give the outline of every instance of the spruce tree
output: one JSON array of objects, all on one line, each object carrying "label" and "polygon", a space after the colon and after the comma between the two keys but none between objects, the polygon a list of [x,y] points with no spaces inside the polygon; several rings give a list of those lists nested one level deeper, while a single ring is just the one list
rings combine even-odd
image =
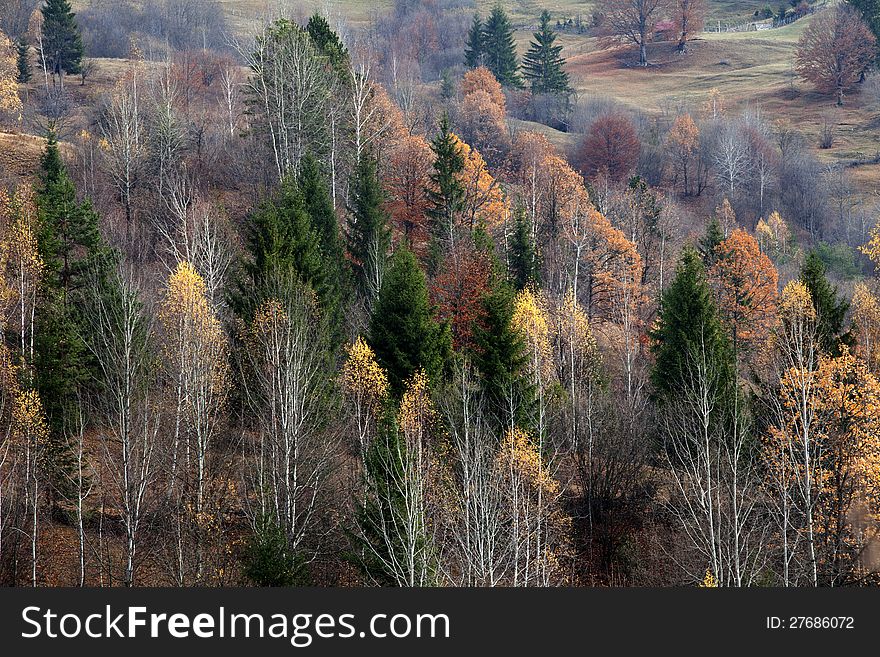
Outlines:
[{"label": "spruce tree", "polygon": [[282,183],[280,189],[274,197],[263,201],[247,220],[244,233],[249,257],[241,265],[237,284],[230,301],[238,315],[249,322],[254,311],[266,298],[278,278],[292,273],[303,283],[308,285],[316,292],[321,309],[327,314],[335,311],[334,304],[339,302],[328,282],[320,246],[321,242],[319,235],[313,228],[304,202],[296,181],[288,177]]},{"label": "spruce tree", "polygon": [[402,246],[392,255],[389,268],[384,278],[378,300],[374,306],[369,327],[369,342],[380,365],[386,370],[393,395],[399,398],[403,391],[405,382],[419,369],[423,369],[430,380],[436,383],[442,374],[451,352],[451,340],[448,327],[437,323],[433,318],[425,276],[412,252]]},{"label": "spruce tree", "polygon": [[522,87],[522,82],[518,70],[518,63],[515,44],[513,35],[514,31],[504,10],[500,5],[496,5],[492,10],[484,26],[484,42],[485,64],[503,86]]},{"label": "spruce tree", "polygon": [[850,304],[844,299],[838,297],[838,289],[828,281],[826,274],[826,266],[815,250],[811,250],[806,257],[800,273],[800,279],[809,291],[817,314],[817,324],[820,346],[825,353],[834,356],[838,356],[842,345],[852,346],[853,338],[850,332],[844,330],[845,318]]},{"label": "spruce tree", "polygon": [[379,293],[391,239],[388,214],[384,206],[385,196],[378,174],[376,160],[370,155],[364,153],[356,167],[349,205],[351,219],[347,240],[356,286],[359,294],[371,304]]},{"label": "spruce tree", "polygon": [[328,188],[317,161],[311,154],[307,154],[302,161],[298,182],[299,191],[303,198],[305,210],[309,217],[311,226],[319,238],[325,285],[324,300],[329,325],[336,338],[340,338],[343,320],[343,312],[349,289],[344,248],[340,233],[337,217]]},{"label": "spruce tree", "polygon": [[716,217],[712,217],[707,227],[706,232],[699,244],[699,251],[704,264],[707,270],[714,264],[717,258],[716,248],[724,239],[724,235],[719,221]]},{"label": "spruce tree", "polygon": [[569,76],[564,69],[565,60],[561,55],[562,45],[555,45],[557,35],[550,25],[551,14],[545,9],[540,16],[539,32],[533,32],[534,40],[530,42],[529,48],[523,59],[523,76],[531,86],[532,94],[568,94],[572,92],[569,81]]},{"label": "spruce tree", "polygon": [[657,326],[651,333],[655,362],[651,375],[652,384],[660,402],[671,401],[688,388],[695,366],[703,366],[711,372],[716,383],[713,388],[719,398],[715,400],[720,414],[735,389],[735,368],[732,351],[705,274],[705,268],[698,252],[690,246],[684,249],[672,283],[662,295]]},{"label": "spruce tree", "polygon": [[80,33],[69,0],[46,0],[46,4],[41,9],[43,19],[42,30],[43,46],[42,51],[46,59],[46,68],[54,74],[80,74],[83,51],[83,46]]},{"label": "spruce tree", "polygon": [[518,290],[525,288],[528,284],[537,282],[537,257],[536,250],[532,235],[530,223],[526,213],[522,207],[518,207],[514,213],[514,230],[509,243],[509,264],[512,280]]},{"label": "spruce tree", "polygon": [[349,56],[347,49],[337,34],[330,26],[326,18],[316,12],[309,19],[306,26],[306,30],[317,50],[328,59],[332,67],[337,73],[347,75]]},{"label": "spruce tree", "polygon": [[473,355],[474,362],[480,374],[480,379],[488,410],[498,432],[523,423],[528,416],[533,394],[526,376],[528,357],[523,336],[512,325],[515,294],[510,285],[499,276],[495,276],[490,290],[483,298],[483,314],[480,321],[475,323],[473,331],[475,347]]},{"label": "spruce tree", "polygon": [[31,79],[32,75],[29,53],[29,45],[21,38],[17,43],[17,69],[18,73],[17,80],[20,83],[26,83]]},{"label": "spruce tree", "polygon": [[99,218],[88,202],[78,203],[75,188],[62,161],[54,134],[50,133],[41,161],[40,181],[36,198],[38,214],[37,248],[45,266],[42,292],[35,310],[35,352],[34,360],[35,384],[45,408],[50,431],[50,443],[47,450],[49,471],[54,490],[63,494],[66,486],[73,480],[70,474],[71,458],[69,439],[78,423],[77,398],[95,391],[92,387],[97,378],[96,364],[86,346],[92,325],[83,314],[101,296],[110,303],[118,291],[113,284],[116,255],[104,242],[99,229]]},{"label": "spruce tree", "polygon": [[468,32],[465,48],[465,65],[469,68],[475,68],[484,64],[485,56],[485,41],[484,26],[479,13],[475,13],[473,19],[471,27]]},{"label": "spruce tree", "polygon": [[431,184],[426,191],[429,204],[427,212],[430,222],[434,253],[432,260],[439,258],[439,243],[448,240],[454,229],[456,219],[462,209],[465,198],[465,189],[459,177],[464,168],[464,157],[450,128],[448,116],[444,114],[439,125],[439,132],[432,142],[431,147],[435,157],[430,178]]}]

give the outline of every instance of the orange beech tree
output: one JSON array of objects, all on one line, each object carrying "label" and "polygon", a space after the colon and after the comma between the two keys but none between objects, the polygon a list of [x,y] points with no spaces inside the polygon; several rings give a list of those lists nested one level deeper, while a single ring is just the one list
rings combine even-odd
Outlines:
[{"label": "orange beech tree", "polygon": [[386,206],[390,215],[393,234],[395,243],[406,242],[414,253],[422,259],[426,258],[429,238],[426,214],[429,204],[426,191],[430,178],[433,155],[429,144],[422,136],[410,135],[405,137],[393,146],[390,151],[383,181],[388,198]]},{"label": "orange beech tree", "polygon": [[449,324],[455,349],[466,350],[474,346],[473,331],[475,326],[480,320],[484,312],[483,297],[488,292],[491,269],[487,254],[477,250],[470,241],[459,241],[454,249],[447,255],[439,272],[435,277],[431,286],[432,301],[436,305],[438,319]]}]

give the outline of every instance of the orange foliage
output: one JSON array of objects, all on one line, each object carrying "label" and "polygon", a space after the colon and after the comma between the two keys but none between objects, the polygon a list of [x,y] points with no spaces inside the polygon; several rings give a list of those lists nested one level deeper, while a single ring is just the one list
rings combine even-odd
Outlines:
[{"label": "orange foliage", "polygon": [[500,84],[488,68],[481,66],[465,72],[461,84],[461,91],[462,95],[466,100],[469,95],[479,91],[485,92],[489,97],[492,103],[497,106],[503,115],[505,109],[506,101]]},{"label": "orange foliage", "polygon": [[429,237],[426,222],[426,214],[428,203],[425,189],[429,183],[433,156],[430,146],[425,139],[420,136],[411,135],[405,137],[395,144],[390,152],[384,183],[389,200],[387,206],[390,214],[395,242],[406,241],[415,254],[422,258],[426,256]]},{"label": "orange foliage", "polygon": [[475,323],[479,321],[482,313],[482,299],[489,286],[490,264],[485,253],[478,252],[473,246],[464,245],[464,241],[459,241],[457,247],[444,261],[442,269],[435,278],[431,290],[433,301],[437,307],[439,320],[449,322],[455,348],[460,349],[472,346],[473,330]]},{"label": "orange foliage", "polygon": [[465,190],[465,198],[463,212],[463,219],[471,229],[481,226],[489,230],[495,229],[503,223],[507,216],[508,208],[506,199],[497,182],[489,172],[486,162],[477,150],[473,149],[467,144],[455,136],[464,160],[464,168],[460,175],[460,180]]},{"label": "orange foliage", "polygon": [[720,309],[731,329],[735,348],[740,343],[749,343],[767,336],[776,319],[778,292],[778,273],[767,255],[762,253],[756,239],[742,229],[734,229],[728,237],[715,248],[717,259],[709,273],[715,287]]}]

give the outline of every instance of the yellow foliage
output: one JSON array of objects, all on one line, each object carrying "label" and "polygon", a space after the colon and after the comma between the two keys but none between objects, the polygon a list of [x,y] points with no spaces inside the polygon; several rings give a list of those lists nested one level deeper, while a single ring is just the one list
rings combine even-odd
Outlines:
[{"label": "yellow foliage", "polygon": [[781,294],[778,307],[781,318],[786,321],[791,322],[802,319],[813,320],[816,318],[816,311],[809,290],[803,282],[794,280],[787,283]]},{"label": "yellow foliage", "polygon": [[23,105],[18,93],[17,74],[17,59],[15,47],[4,33],[0,30],[0,112],[13,114],[20,118]]},{"label": "yellow foliage", "polygon": [[427,377],[423,370],[419,370],[408,380],[401,402],[397,420],[402,431],[407,434],[414,434],[426,428],[431,422],[435,414],[429,394]]},{"label": "yellow foliage", "polygon": [[507,218],[509,211],[507,200],[496,180],[489,172],[486,162],[477,150],[472,148],[453,133],[452,137],[464,159],[464,167],[458,178],[465,189],[464,218],[470,228],[481,227],[491,230],[503,224]]},{"label": "yellow foliage", "polygon": [[718,586],[717,581],[711,570],[711,568],[707,568],[705,575],[702,581],[699,585],[700,588],[715,588]]},{"label": "yellow foliage", "polygon": [[43,407],[40,397],[36,390],[24,390],[18,392],[13,408],[12,417],[13,434],[19,441],[33,449],[38,449],[46,444],[49,437],[49,432]]},{"label": "yellow foliage", "polygon": [[528,433],[519,427],[507,431],[503,439],[499,456],[503,465],[513,471],[516,475],[524,478],[534,489],[541,490],[546,494],[555,494],[559,489],[559,484],[551,475],[542,456],[531,439]]},{"label": "yellow foliage", "polygon": [[367,398],[377,403],[387,398],[389,386],[386,373],[377,363],[374,352],[362,337],[358,337],[346,350],[347,356],[341,372],[340,383],[344,391],[349,394]]},{"label": "yellow foliage", "polygon": [[864,283],[856,283],[852,300],[853,318],[858,338],[858,352],[876,374],[880,368],[880,303],[877,298]]},{"label": "yellow foliage", "polygon": [[543,378],[547,376],[552,365],[551,360],[552,353],[550,335],[550,328],[547,309],[544,299],[529,287],[518,293],[514,301],[514,307],[511,323],[512,327],[519,332],[525,338],[528,350],[531,355],[533,374]]}]

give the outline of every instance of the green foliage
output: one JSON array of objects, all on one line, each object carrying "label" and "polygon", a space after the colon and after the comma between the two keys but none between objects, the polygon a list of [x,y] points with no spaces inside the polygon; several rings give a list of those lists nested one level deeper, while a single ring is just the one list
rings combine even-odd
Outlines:
[{"label": "green foliage", "polygon": [[551,15],[545,9],[540,16],[539,32],[533,32],[534,40],[530,42],[530,46],[523,59],[523,77],[530,83],[533,94],[568,94],[572,92],[568,74],[564,69],[565,60],[561,55],[562,45],[555,45],[557,35],[550,25]]},{"label": "green foliage", "polygon": [[698,252],[691,247],[686,247],[683,252],[672,283],[662,295],[657,325],[651,332],[655,363],[650,377],[656,394],[660,402],[671,401],[688,388],[696,367],[703,368],[713,376],[718,385],[713,386],[717,393],[716,413],[720,413],[735,390],[735,365],[732,351],[705,274],[705,269]]},{"label": "green foliage", "polygon": [[473,18],[472,24],[469,30],[466,38],[465,53],[465,65],[469,68],[474,68],[483,65],[485,57],[485,43],[484,26],[480,16],[477,12]]},{"label": "green foliage", "polygon": [[348,249],[351,257],[356,287],[361,296],[371,302],[378,294],[391,241],[388,213],[385,208],[385,194],[379,179],[376,160],[370,155],[364,154],[357,165],[353,181],[349,211],[351,215],[349,231],[347,237]]},{"label": "green foliage", "polygon": [[483,319],[476,323],[473,331],[476,348],[472,358],[480,374],[480,379],[489,412],[493,419],[498,431],[517,425],[523,426],[529,412],[534,395],[525,376],[528,359],[524,338],[512,325],[514,309],[514,292],[510,285],[499,277],[495,277],[490,292],[483,297]]},{"label": "green foliage", "polygon": [[399,248],[390,259],[390,266],[384,278],[378,300],[374,306],[369,328],[369,343],[375,352],[377,360],[387,373],[392,393],[397,398],[402,394],[405,382],[420,369],[424,370],[430,381],[437,382],[442,375],[451,353],[451,339],[448,327],[439,324],[433,319],[425,277],[414,255],[407,248]]},{"label": "green foliage", "polygon": [[17,59],[17,68],[18,74],[17,81],[20,83],[26,83],[31,79],[32,75],[29,53],[29,46],[22,38],[16,43]]},{"label": "green foliage", "polygon": [[844,329],[845,318],[850,305],[844,298],[839,298],[837,288],[830,283],[826,276],[826,266],[819,254],[815,250],[811,250],[806,257],[800,273],[800,279],[809,290],[818,318],[818,329],[820,345],[824,352],[833,356],[840,355],[841,345],[853,345],[853,335]]},{"label": "green foliage", "polygon": [[324,290],[322,302],[327,318],[337,342],[341,339],[344,308],[349,296],[349,274],[337,216],[333,203],[318,162],[312,155],[308,154],[303,159],[298,181],[306,212],[310,219],[311,226],[319,238],[323,266]]},{"label": "green foliage", "polygon": [[321,248],[321,238],[313,227],[301,192],[295,180],[289,177],[283,181],[279,190],[274,197],[263,201],[249,217],[245,226],[245,235],[248,257],[241,265],[236,286],[230,300],[232,306],[240,316],[249,321],[257,307],[266,299],[271,281],[285,272],[293,272],[300,281],[310,286],[317,294],[322,312],[332,315],[339,300],[337,292],[329,281]]},{"label": "green foliage", "polygon": [[346,75],[349,61],[349,53],[337,34],[331,28],[326,18],[316,12],[309,19],[306,26],[306,30],[317,50],[326,57],[333,69],[340,75]]},{"label": "green foliage", "polygon": [[710,268],[717,260],[716,247],[724,241],[724,235],[719,221],[716,217],[712,217],[707,227],[706,232],[699,244],[699,252],[706,269]]},{"label": "green foliage", "polygon": [[42,50],[45,54],[46,60],[46,68],[54,74],[80,74],[83,51],[83,46],[81,37],[70,2],[66,0],[46,0],[46,4],[41,9],[43,20],[42,30],[43,46]]},{"label": "green foliage", "polygon": [[309,584],[305,561],[301,555],[291,550],[286,536],[282,528],[268,514],[257,519],[253,532],[246,547],[244,563],[244,573],[255,585],[263,587],[273,587],[301,586]]},{"label": "green foliage", "polygon": [[441,73],[441,80],[440,95],[442,100],[448,101],[455,97],[455,85],[452,73],[447,67]]},{"label": "green foliage", "polygon": [[538,273],[536,247],[533,240],[530,222],[524,208],[518,207],[514,213],[514,230],[509,243],[509,252],[508,256],[511,278],[517,290],[523,290],[529,283],[537,283]]},{"label": "green foliage", "polygon": [[500,5],[496,5],[492,10],[483,28],[484,50],[484,58],[485,64],[503,86],[522,87],[522,82],[518,70],[519,68],[513,34],[514,32],[506,13]]},{"label": "green foliage", "polygon": [[448,239],[454,229],[456,218],[462,210],[465,198],[465,190],[460,179],[460,174],[464,168],[464,158],[450,129],[448,116],[444,114],[439,125],[439,132],[432,142],[431,147],[435,157],[430,178],[431,184],[426,191],[429,205],[427,212],[429,218],[432,238],[435,242],[434,247]]},{"label": "green foliage", "polygon": [[825,265],[829,271],[836,274],[842,278],[849,280],[855,279],[861,275],[861,269],[856,261],[854,250],[846,244],[842,243],[831,244],[821,240],[815,248],[816,253]]}]

